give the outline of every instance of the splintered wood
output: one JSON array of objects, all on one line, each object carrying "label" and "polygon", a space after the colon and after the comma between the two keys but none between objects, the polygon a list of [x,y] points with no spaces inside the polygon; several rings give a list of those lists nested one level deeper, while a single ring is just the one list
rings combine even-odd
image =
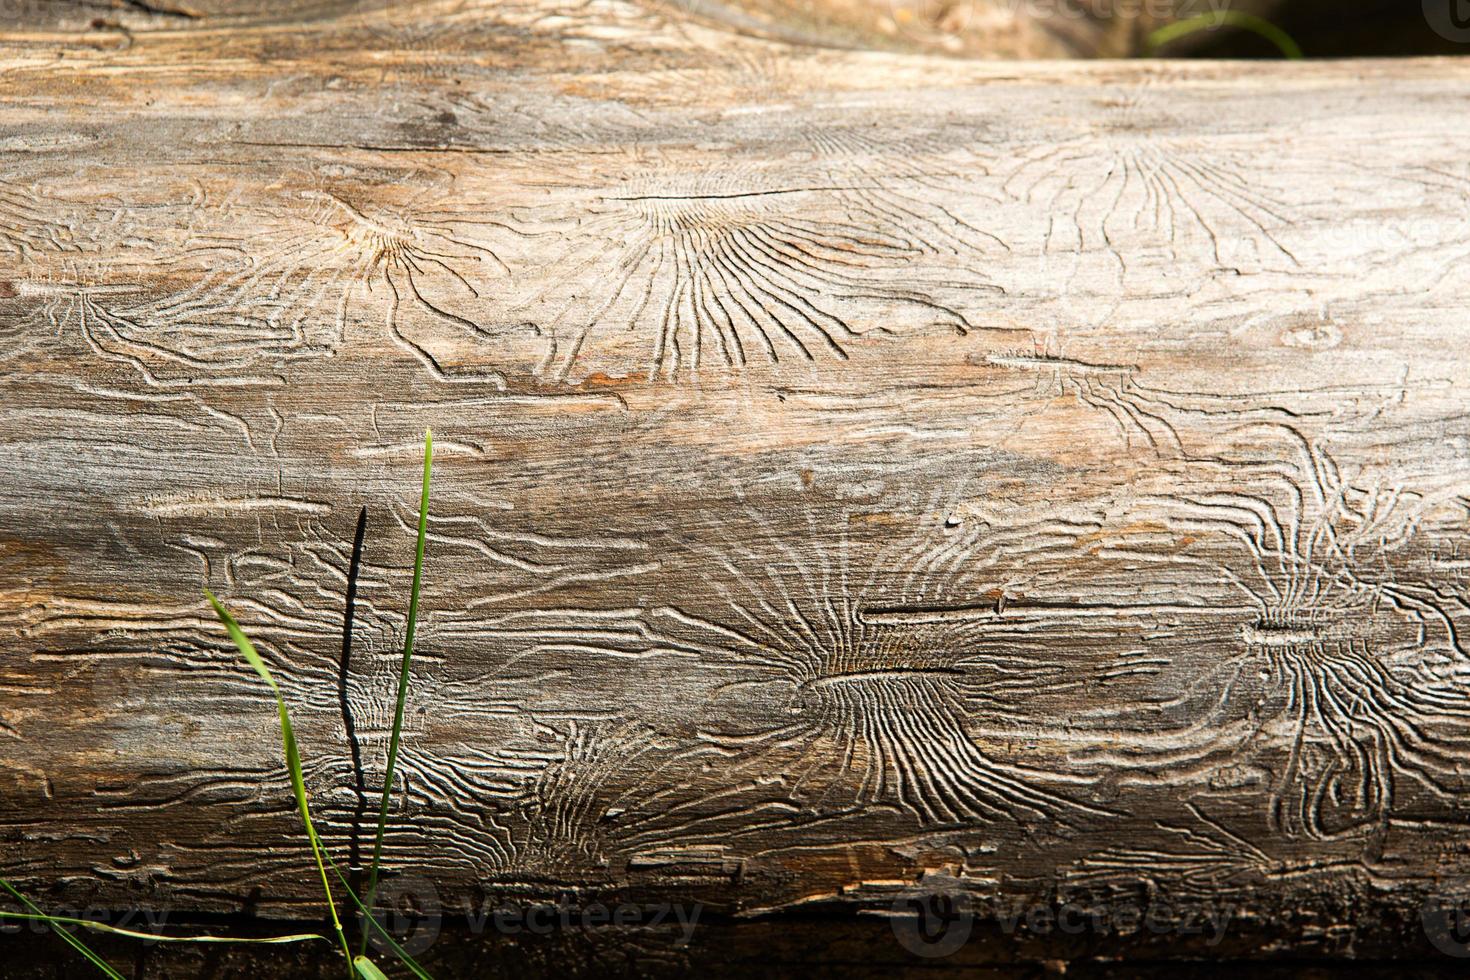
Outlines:
[{"label": "splintered wood", "polygon": [[[1222,902],[1258,918],[1334,906],[1403,917],[1470,874],[1470,608],[1470,346],[1463,342],[1470,281],[1470,68],[1456,62],[991,64],[783,45],[668,4],[465,2],[319,5],[306,23],[134,6],[101,18],[68,4],[23,8],[0,38],[0,873],[38,895],[104,904],[313,914],[317,900],[266,689],[241,661],[202,597],[207,585],[232,607],[282,683],[303,744],[308,785],[327,846],[344,863],[370,848],[405,620],[424,428],[437,434],[426,587],[385,866],[429,883],[447,910],[465,896],[615,889],[751,914],[820,901],[876,906],[941,873],[978,904],[1134,895],[1178,904]],[[361,505],[370,509],[349,659],[341,640],[352,534]]]}]

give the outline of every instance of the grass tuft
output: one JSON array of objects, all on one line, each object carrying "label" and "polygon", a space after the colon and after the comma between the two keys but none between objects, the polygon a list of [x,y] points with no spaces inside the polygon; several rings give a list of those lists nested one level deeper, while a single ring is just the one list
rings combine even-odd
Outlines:
[{"label": "grass tuft", "polygon": [[[365,956],[370,928],[380,935],[390,950],[420,980],[433,980],[372,915],[384,835],[400,741],[421,590],[430,486],[432,436],[426,429],[422,486],[416,550],[404,649],[398,683],[396,707],[372,860],[367,903],[363,902],[324,849],[310,814],[299,748],[282,692],[266,663],[233,616],[213,593],[205,589],[205,595],[242,656],[270,688],[276,703],[285,758],[294,795],[318,869],[335,940],[352,977],[368,980],[387,980],[386,974]],[[262,938],[237,938],[210,936],[177,937],[130,930],[88,920],[47,915],[1,877],[0,886],[29,911],[22,913],[0,911],[0,919],[42,921],[111,980],[126,980],[119,972],[72,933],[70,926],[148,941],[180,943],[277,944],[331,940],[319,934],[299,934]],[[327,873],[328,866],[340,882],[345,894],[364,919],[363,951],[354,957],[348,945]],[[344,643],[344,665],[349,652],[353,590],[350,583]],[[360,514],[353,561],[360,553],[366,512]]]}]

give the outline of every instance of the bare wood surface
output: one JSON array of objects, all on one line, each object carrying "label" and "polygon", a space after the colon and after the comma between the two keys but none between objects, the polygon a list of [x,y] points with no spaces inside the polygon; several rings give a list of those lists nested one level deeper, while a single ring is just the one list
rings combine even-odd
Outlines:
[{"label": "bare wood surface", "polygon": [[[1470,705],[1465,637],[1470,458],[1465,331],[1468,69],[1456,62],[986,64],[785,46],[671,7],[533,2],[325,7],[310,21],[120,10],[99,27],[43,10],[0,36],[0,872],[52,897],[216,910],[309,910],[313,894],[265,690],[238,660],[200,596],[206,584],[232,605],[283,681],[305,746],[309,785],[333,852],[350,861],[369,838],[406,604],[421,431],[439,439],[426,593],[388,865],[429,881],[447,907],[466,896],[598,888],[695,898],[732,913],[875,901],[942,871],[983,904],[1092,894],[1228,904],[1258,918],[1328,906],[1404,916],[1464,875]],[[359,506],[370,513],[350,664],[340,660],[346,566]]]}]

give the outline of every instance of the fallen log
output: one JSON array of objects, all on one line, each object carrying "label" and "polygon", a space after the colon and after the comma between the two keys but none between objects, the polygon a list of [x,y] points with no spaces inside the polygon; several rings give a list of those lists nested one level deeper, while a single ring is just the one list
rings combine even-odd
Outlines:
[{"label": "fallen log", "polygon": [[[937,883],[986,913],[1022,903],[1131,900],[1299,923],[1300,940],[1334,949],[1336,916],[1399,924],[1464,887],[1469,731],[1465,538],[1470,507],[1470,356],[1464,343],[1468,156],[1461,114],[1470,70],[1456,61],[1298,63],[985,63],[791,46],[671,7],[527,2],[322,7],[313,19],[133,9],[75,24],[51,7],[0,32],[0,758],[0,874],[52,902],[309,916],[318,905],[268,698],[208,610],[205,586],[229,603],[281,679],[304,747],[308,788],[331,853],[358,867],[372,838],[407,602],[422,431],[437,435],[425,598],[385,864],[447,908],[491,894],[671,896],[744,916],[812,905],[878,908]],[[369,513],[348,648],[342,638],[353,533],[361,506]]]}]

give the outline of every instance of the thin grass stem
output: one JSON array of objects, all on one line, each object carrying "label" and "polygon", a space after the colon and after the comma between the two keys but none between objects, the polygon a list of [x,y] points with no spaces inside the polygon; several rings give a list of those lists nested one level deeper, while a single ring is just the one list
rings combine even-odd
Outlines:
[{"label": "thin grass stem", "polygon": [[[414,569],[412,581],[405,640],[398,681],[394,719],[390,737],[385,775],[366,892],[366,914],[371,918],[376,895],[382,848],[399,750],[421,590],[432,464],[432,432],[426,428],[425,435],[422,483]],[[369,934],[364,930],[361,941],[361,952],[366,953]]]},{"label": "thin grass stem", "polygon": [[1295,60],[1304,57],[1301,48],[1288,32],[1265,18],[1243,12],[1223,10],[1204,13],[1177,21],[1154,30],[1147,36],[1147,44],[1150,54],[1177,39],[1202,31],[1222,26],[1234,27],[1252,32],[1265,39],[1277,47],[1286,58]]},{"label": "thin grass stem", "polygon": [[329,882],[323,857],[323,849],[310,814],[298,746],[283,697],[273,676],[255,648],[233,617],[213,593],[206,589],[205,594],[237,647],[248,662],[270,687],[276,700],[284,750],[293,791],[308,837],[319,872],[334,933],[350,969],[352,957],[337,911]]}]

